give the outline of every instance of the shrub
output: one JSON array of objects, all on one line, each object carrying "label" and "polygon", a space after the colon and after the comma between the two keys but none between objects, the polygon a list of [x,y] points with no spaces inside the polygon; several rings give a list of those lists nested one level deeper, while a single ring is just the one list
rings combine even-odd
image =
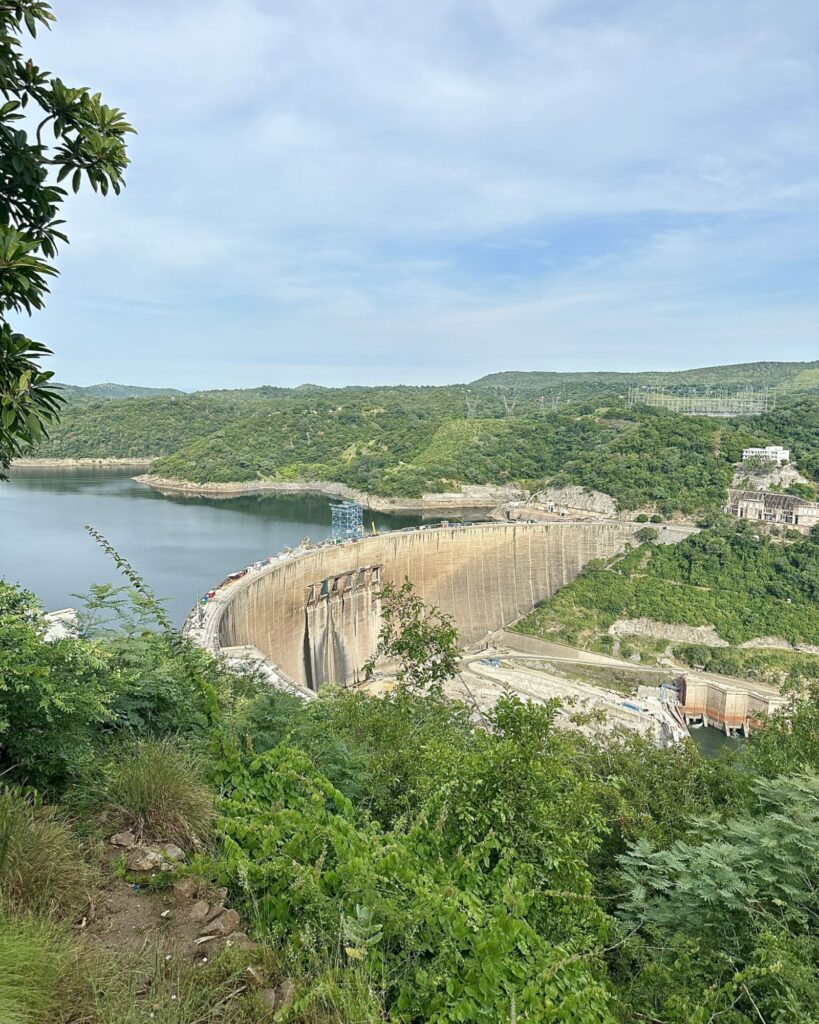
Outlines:
[{"label": "shrub", "polygon": [[38,807],[17,788],[7,788],[0,791],[0,899],[9,908],[57,913],[66,915],[78,913],[86,903],[94,874],[83,858],[80,845],[68,827],[54,816],[54,810]]},{"label": "shrub", "polygon": [[0,581],[0,772],[12,772],[15,779],[52,791],[62,789],[67,781],[81,773],[93,759],[93,748],[101,723],[108,721],[112,687],[105,653],[99,645],[79,640],[64,639],[54,643],[44,642],[45,627],[40,610],[32,595]]},{"label": "shrub", "polygon": [[137,832],[175,842],[189,849],[201,846],[210,832],[214,813],[214,797],[204,779],[203,767],[198,757],[190,751],[181,749],[174,739],[165,738],[160,740],[140,739],[123,744],[116,752],[116,758],[107,770],[104,785],[104,798],[118,808],[127,824]]},{"label": "shrub", "polygon": [[0,1020],[5,1024],[46,1024],[54,1019],[50,1012],[54,1009],[56,988],[65,959],[68,941],[61,929],[52,922],[34,917],[0,917]]}]

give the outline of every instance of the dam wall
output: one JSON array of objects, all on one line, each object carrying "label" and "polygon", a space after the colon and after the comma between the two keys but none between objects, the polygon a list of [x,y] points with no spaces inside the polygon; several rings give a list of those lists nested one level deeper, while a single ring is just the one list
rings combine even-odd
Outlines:
[{"label": "dam wall", "polygon": [[[231,586],[218,601],[213,627],[219,647],[255,646],[295,683],[315,691],[325,682],[353,683],[376,646],[380,625],[380,587],[385,583],[399,584],[409,577],[421,598],[453,617],[464,645],[472,644],[530,612],[535,605],[575,578],[589,561],[613,557],[643,526],[626,522],[562,522],[533,524],[496,523],[395,532],[311,550],[269,566]],[[657,528],[659,543],[676,543],[695,530],[691,527],[670,525]]]}]

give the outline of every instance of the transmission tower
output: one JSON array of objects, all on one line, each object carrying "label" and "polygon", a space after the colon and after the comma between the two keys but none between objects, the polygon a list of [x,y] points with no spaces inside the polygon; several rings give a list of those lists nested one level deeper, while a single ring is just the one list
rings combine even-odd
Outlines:
[{"label": "transmission tower", "polygon": [[465,393],[465,398],[467,409],[467,416],[470,420],[476,418],[477,411],[479,403],[479,397],[468,392]]},{"label": "transmission tower", "polygon": [[504,392],[501,395],[507,418],[511,418],[514,414],[514,411],[518,401],[518,396],[513,394],[509,395]]}]

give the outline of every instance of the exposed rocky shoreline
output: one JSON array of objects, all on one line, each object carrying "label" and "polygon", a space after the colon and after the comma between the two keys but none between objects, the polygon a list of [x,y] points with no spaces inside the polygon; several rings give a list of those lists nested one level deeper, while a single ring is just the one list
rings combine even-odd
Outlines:
[{"label": "exposed rocky shoreline", "polygon": [[343,484],[330,481],[255,481],[201,484],[172,478],[165,478],[150,474],[143,474],[133,479],[162,492],[219,498],[227,498],[252,494],[315,494],[333,498],[357,501],[370,510],[388,513],[440,513],[482,510],[491,511],[500,504],[525,497],[527,492],[516,486],[467,485],[459,492],[425,494],[419,498],[386,498],[358,491]]},{"label": "exposed rocky shoreline", "polygon": [[155,461],[155,457],[143,457],[115,458],[108,457],[104,458],[24,458],[14,459],[13,468],[47,468],[116,467],[147,468]]}]

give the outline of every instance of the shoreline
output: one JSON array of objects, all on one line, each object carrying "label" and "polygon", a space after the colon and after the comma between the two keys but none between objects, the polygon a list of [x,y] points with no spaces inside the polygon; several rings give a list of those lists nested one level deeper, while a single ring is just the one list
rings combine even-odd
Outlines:
[{"label": "shoreline", "polygon": [[526,493],[516,486],[491,487],[482,485],[468,486],[461,492],[446,492],[426,494],[419,498],[387,498],[358,491],[343,484],[331,481],[255,481],[201,484],[172,478],[165,478],[150,474],[143,474],[132,479],[163,493],[187,495],[191,497],[228,498],[256,494],[312,494],[325,497],[356,501],[372,511],[388,513],[437,513],[484,510],[489,512],[504,502],[520,498]]},{"label": "shoreline", "polygon": [[118,467],[147,468],[155,461],[157,457],[135,457],[125,458],[101,457],[99,458],[20,458],[13,460],[11,468],[47,468]]}]

